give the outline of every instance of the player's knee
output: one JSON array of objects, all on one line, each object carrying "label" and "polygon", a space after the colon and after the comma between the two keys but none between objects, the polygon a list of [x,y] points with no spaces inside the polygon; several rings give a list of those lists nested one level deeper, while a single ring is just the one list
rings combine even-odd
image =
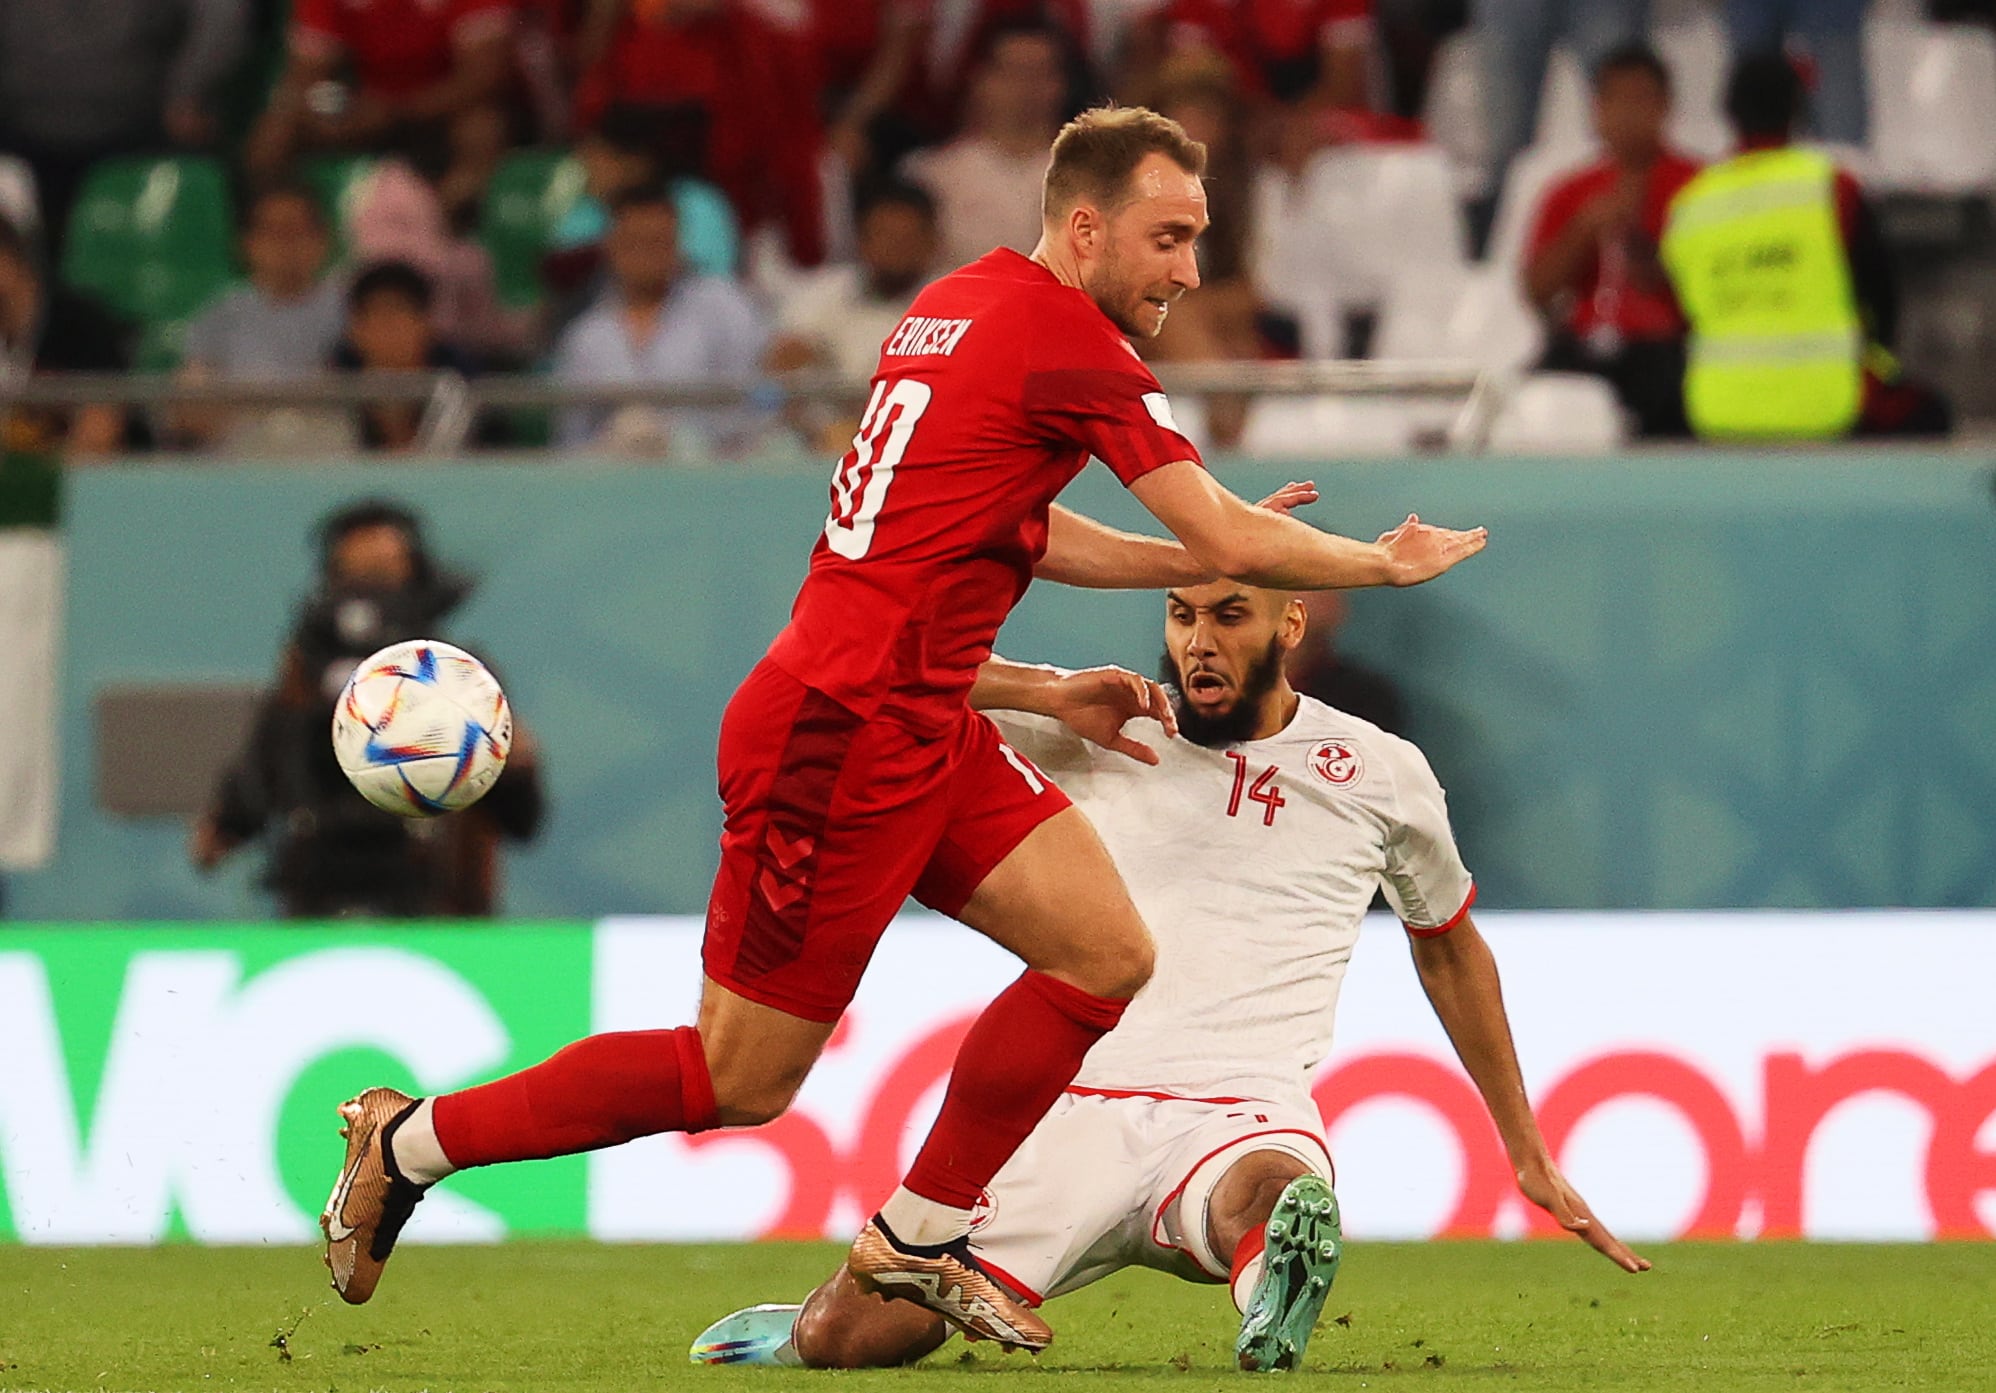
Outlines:
[{"label": "player's knee", "polygon": [[788,1110],[801,1086],[803,1078],[756,1076],[732,1077],[723,1076],[714,1078],[716,1113],[721,1125],[728,1127],[751,1127],[774,1121]]},{"label": "player's knee", "polygon": [[1096,955],[1089,965],[1091,980],[1080,984],[1097,996],[1122,1000],[1133,998],[1151,978],[1155,967],[1155,947],[1150,935],[1139,926],[1135,932],[1125,934],[1112,944],[1104,944],[1105,951]]}]

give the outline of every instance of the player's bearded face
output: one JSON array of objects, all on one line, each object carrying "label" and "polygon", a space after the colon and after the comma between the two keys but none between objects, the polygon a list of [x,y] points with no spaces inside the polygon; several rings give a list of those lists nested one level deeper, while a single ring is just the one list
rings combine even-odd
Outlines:
[{"label": "player's bearded face", "polygon": [[1266,645],[1237,676],[1224,657],[1196,658],[1188,653],[1181,660],[1167,648],[1160,662],[1160,680],[1174,689],[1174,705],[1181,735],[1194,743],[1211,748],[1251,739],[1262,722],[1263,707],[1281,679],[1286,652],[1279,635],[1271,635]]}]

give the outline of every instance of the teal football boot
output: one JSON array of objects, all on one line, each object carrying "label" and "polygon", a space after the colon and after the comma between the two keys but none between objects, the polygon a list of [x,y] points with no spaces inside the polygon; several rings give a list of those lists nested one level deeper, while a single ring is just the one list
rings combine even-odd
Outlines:
[{"label": "teal football boot", "polygon": [[1264,1267],[1247,1304],[1235,1348],[1239,1368],[1249,1371],[1289,1370],[1299,1366],[1343,1257],[1339,1204],[1329,1184],[1317,1175],[1303,1175],[1290,1182],[1278,1199],[1267,1222]]}]

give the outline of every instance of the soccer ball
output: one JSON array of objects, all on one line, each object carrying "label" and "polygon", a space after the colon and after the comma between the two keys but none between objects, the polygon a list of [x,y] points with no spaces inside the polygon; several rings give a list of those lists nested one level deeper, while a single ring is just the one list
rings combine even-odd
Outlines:
[{"label": "soccer ball", "polygon": [[482,796],[502,772],[512,744],[512,721],[507,699],[488,669],[469,653],[439,641],[420,639],[394,644],[361,661],[341,692],[334,711],[332,737],[338,765],[363,796],[377,807],[405,817],[427,817],[467,807]]}]

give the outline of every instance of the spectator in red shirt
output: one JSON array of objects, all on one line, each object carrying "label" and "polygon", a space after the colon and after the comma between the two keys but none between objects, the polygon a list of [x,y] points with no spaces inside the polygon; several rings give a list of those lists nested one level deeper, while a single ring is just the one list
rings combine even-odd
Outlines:
[{"label": "spectator in red shirt", "polygon": [[1149,24],[1161,32],[1166,51],[1208,47],[1231,62],[1242,90],[1288,103],[1304,99],[1339,110],[1369,109],[1371,49],[1373,38],[1372,0],[1170,0]]},{"label": "spectator in red shirt", "polygon": [[855,175],[888,167],[916,143],[904,108],[919,93],[924,44],[929,32],[930,0],[810,0],[810,40],[821,67],[829,144]]},{"label": "spectator in red shirt", "polygon": [[592,0],[580,45],[584,75],[576,96],[577,126],[588,130],[612,103],[692,111],[705,129],[703,176],[726,192],[746,233],[774,220],[782,226],[789,255],[799,265],[814,266],[825,258],[825,231],[820,157],[825,138],[819,111],[819,69],[810,52],[807,34],[771,23],[749,0]]},{"label": "spectator in red shirt", "polygon": [[513,120],[506,105],[512,75],[514,0],[297,0],[292,13],[289,62],[247,144],[245,155],[251,174],[266,179],[281,175],[298,153],[396,151],[434,174],[446,207],[460,219],[475,205],[512,136]]},{"label": "spectator in red shirt", "polygon": [[1523,277],[1527,294],[1552,324],[1551,340],[1542,368],[1593,373],[1607,378],[1646,436],[1687,436],[1682,400],[1686,325],[1656,254],[1669,201],[1697,173],[1699,165],[1664,144],[1671,97],[1668,70],[1648,46],[1634,43],[1612,51],[1597,68],[1594,80],[1594,120],[1606,157],[1571,174],[1546,194],[1529,243]]}]

